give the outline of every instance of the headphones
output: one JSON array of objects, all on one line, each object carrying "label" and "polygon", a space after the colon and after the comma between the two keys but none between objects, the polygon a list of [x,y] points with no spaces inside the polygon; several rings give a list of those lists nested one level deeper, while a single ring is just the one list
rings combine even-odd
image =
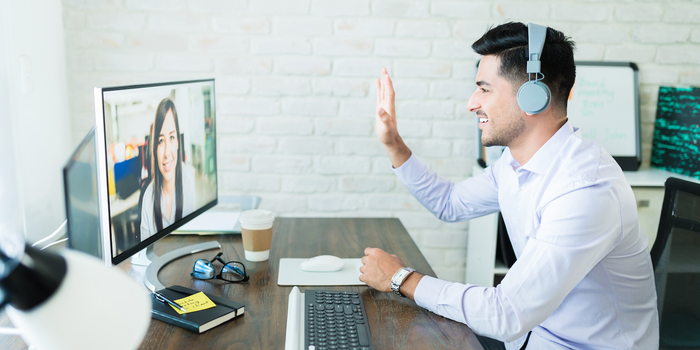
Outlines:
[{"label": "headphones", "polygon": [[[541,64],[540,59],[546,36],[547,31],[547,27],[528,22],[528,44],[529,46],[527,67],[528,81],[521,86],[517,94],[517,101],[520,108],[525,112],[531,114],[541,113],[550,105],[551,99],[551,93],[547,85],[542,82],[544,76],[541,72]],[[534,80],[531,78],[534,73]]]}]

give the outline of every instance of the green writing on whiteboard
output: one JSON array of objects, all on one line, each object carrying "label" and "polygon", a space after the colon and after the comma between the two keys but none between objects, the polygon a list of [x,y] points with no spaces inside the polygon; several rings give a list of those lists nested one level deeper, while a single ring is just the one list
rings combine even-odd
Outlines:
[{"label": "green writing on whiteboard", "polygon": [[583,99],[582,108],[581,112],[583,116],[593,116],[603,108],[614,102],[615,98],[615,91],[606,87],[606,83],[605,78],[592,79],[583,77],[579,79],[575,88],[575,98],[579,98]]}]

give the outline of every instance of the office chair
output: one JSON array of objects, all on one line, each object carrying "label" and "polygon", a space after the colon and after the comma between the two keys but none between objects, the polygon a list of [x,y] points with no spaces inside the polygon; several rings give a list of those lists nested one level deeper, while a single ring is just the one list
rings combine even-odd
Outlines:
[{"label": "office chair", "polygon": [[654,268],[660,326],[660,348],[700,348],[700,184],[670,177],[665,183],[665,192],[657,237],[650,254]]}]

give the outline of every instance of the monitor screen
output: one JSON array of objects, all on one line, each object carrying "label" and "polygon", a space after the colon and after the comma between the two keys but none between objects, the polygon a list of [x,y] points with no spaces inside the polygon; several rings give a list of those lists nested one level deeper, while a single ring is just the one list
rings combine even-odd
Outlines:
[{"label": "monitor screen", "polygon": [[72,155],[63,169],[68,239],[68,247],[94,256],[103,259],[104,244],[100,231],[98,204],[95,133],[94,126],[88,133]]},{"label": "monitor screen", "polygon": [[102,191],[100,216],[104,239],[108,239],[109,255],[112,264],[117,264],[179,227],[217,203],[216,126],[214,83],[212,79],[204,80],[106,88],[96,88],[96,134],[98,158],[98,179]]}]

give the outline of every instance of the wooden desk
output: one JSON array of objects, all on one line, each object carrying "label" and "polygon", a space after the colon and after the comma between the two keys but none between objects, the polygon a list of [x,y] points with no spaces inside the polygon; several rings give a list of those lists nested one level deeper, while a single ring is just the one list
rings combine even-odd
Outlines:
[{"label": "wooden desk", "polygon": [[[216,239],[222,246],[225,261],[234,260],[243,262],[250,277],[247,283],[227,283],[220,281],[202,281],[193,279],[188,275],[196,258],[211,259],[218,251],[213,250],[181,258],[166,266],[159,275],[160,281],[167,286],[177,284],[234,300],[246,304],[246,314],[200,335],[153,319],[140,349],[284,349],[288,296],[292,287],[281,287],[276,284],[280,258],[305,258],[325,254],[332,254],[342,258],[362,257],[365,246],[378,247],[395,254],[406,264],[427,275],[436,276],[398,219],[354,218],[276,218],[275,223],[272,249],[268,262],[245,262],[240,235],[194,236],[168,236],[155,244],[155,253],[161,254],[178,247]],[[361,292],[367,312],[373,345],[377,349],[483,349],[467,326],[444,318],[419,307],[412,301],[362,286],[338,286],[300,287],[302,292],[307,289],[346,290]],[[10,347],[20,349],[9,337],[0,337],[0,348]],[[138,272],[126,262],[119,266],[133,273]]]}]

